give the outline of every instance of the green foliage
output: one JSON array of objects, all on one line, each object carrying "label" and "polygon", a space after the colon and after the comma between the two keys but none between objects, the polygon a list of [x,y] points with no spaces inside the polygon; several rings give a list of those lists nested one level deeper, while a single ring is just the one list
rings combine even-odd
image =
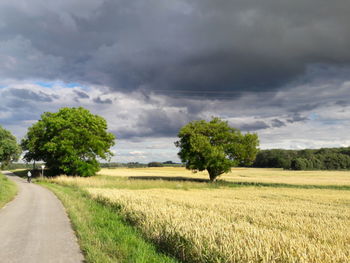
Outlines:
[{"label": "green foliage", "polygon": [[170,160],[168,161],[163,162],[163,164],[168,165],[177,164]]},{"label": "green foliage", "polygon": [[111,162],[105,163],[107,162],[102,162],[101,164],[100,162],[100,167],[103,168],[144,168],[148,167],[147,164],[143,163],[135,162],[121,163]]},{"label": "green foliage", "polygon": [[1,168],[5,167],[9,164],[14,161],[17,161],[20,155],[21,151],[21,149],[17,142],[16,138],[7,130],[3,128],[0,125],[0,156]]},{"label": "green foliage", "polygon": [[297,159],[293,159],[291,163],[291,168],[294,170],[306,170],[308,166],[308,164],[307,159],[303,158],[295,158]]},{"label": "green foliage", "polygon": [[178,261],[161,253],[157,247],[148,241],[123,218],[119,212],[119,207],[114,206],[104,202],[91,199],[91,197],[81,189],[73,187],[68,187],[42,182],[42,184],[54,192],[62,202],[66,209],[78,238],[80,247],[87,263],[98,263],[127,262],[144,263],[148,262],[157,263],[174,263]]},{"label": "green foliage", "polygon": [[50,169],[57,173],[63,173],[69,175],[90,176],[95,174],[99,169],[99,164],[96,158],[107,159],[112,155],[110,147],[114,145],[115,138],[113,134],[107,132],[107,123],[102,117],[92,114],[86,109],[81,107],[77,108],[62,108],[59,112],[55,113],[46,112],[42,115],[40,120],[28,129],[28,133],[22,141],[22,148],[27,151],[24,158],[27,162],[43,160]]},{"label": "green foliage", "polygon": [[0,172],[0,208],[4,207],[3,206],[14,198],[18,191],[17,186],[14,182],[8,179],[2,174]]},{"label": "green foliage", "polygon": [[258,153],[255,160],[254,165],[256,167],[260,167],[265,168],[274,167],[279,168],[290,169],[291,163],[292,160],[297,157],[296,151],[277,149],[274,149],[270,150],[263,150]]},{"label": "green foliage", "polygon": [[159,162],[150,162],[149,164],[148,162],[148,167],[163,167],[164,166],[163,163]]},{"label": "green foliage", "polygon": [[348,155],[332,152],[334,153],[327,153],[322,156],[320,156],[320,158],[323,164],[324,168],[324,169],[333,170],[350,169],[350,156]]},{"label": "green foliage", "polygon": [[298,170],[343,170],[350,169],[350,147],[346,148],[327,148],[319,149],[291,150],[274,149],[270,150],[264,150],[259,152],[256,157],[254,164],[255,167],[269,168],[280,168]]},{"label": "green foliage", "polygon": [[7,171],[8,170],[23,169],[31,169],[33,168],[33,164],[25,163],[21,163],[13,162],[15,163],[11,163],[6,166]]},{"label": "green foliage", "polygon": [[258,139],[257,134],[250,134],[242,135],[239,130],[236,129],[229,126],[228,123],[218,118],[213,118],[209,123],[203,120],[190,122],[180,129],[178,136],[181,139],[174,144],[180,148],[179,156],[186,165],[186,169],[198,170],[200,171],[207,170],[212,181],[219,175],[230,171],[232,166],[248,166],[252,164],[257,153]]}]

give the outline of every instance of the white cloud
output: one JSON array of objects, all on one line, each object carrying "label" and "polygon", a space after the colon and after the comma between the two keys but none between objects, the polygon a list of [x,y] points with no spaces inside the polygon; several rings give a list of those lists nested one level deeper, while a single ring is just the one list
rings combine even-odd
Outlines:
[{"label": "white cloud", "polygon": [[[141,92],[124,93],[120,92],[109,92],[108,87],[91,85],[82,87],[78,84],[68,86],[62,82],[58,82],[48,87],[42,86],[33,82],[26,82],[7,81],[6,86],[0,89],[0,124],[11,130],[19,138],[23,137],[27,128],[37,120],[44,111],[54,112],[63,107],[73,107],[82,106],[94,113],[102,116],[107,120],[109,129],[117,135],[117,143],[113,150],[116,154],[111,160],[120,162],[139,161],[143,162],[172,160],[179,161],[174,143],[179,128],[188,121],[204,118],[209,119],[213,116],[219,116],[228,121],[232,125],[239,128],[257,132],[260,138],[261,148],[288,148],[292,149],[346,146],[350,144],[347,132],[350,128],[350,106],[344,98],[350,97],[348,83],[341,83],[337,85],[326,84],[320,87],[311,85],[307,87],[301,85],[279,92],[273,96],[260,97],[256,94],[248,93],[241,97],[228,100],[212,100],[206,99],[202,101],[168,97],[154,93],[147,96]],[[95,98],[99,98],[103,101],[109,99],[111,103],[96,102]],[[331,88],[332,92],[327,91]]]}]

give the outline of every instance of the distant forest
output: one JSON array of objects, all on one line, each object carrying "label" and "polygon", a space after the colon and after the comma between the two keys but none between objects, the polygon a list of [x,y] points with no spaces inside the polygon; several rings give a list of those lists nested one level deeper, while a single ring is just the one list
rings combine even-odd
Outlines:
[{"label": "distant forest", "polygon": [[268,168],[281,168],[295,170],[350,170],[350,147],[346,148],[328,148],[316,149],[294,150],[275,149],[267,150],[261,150],[257,155],[253,167]]},{"label": "distant forest", "polygon": [[179,167],[184,166],[180,163],[176,163],[171,161],[160,162],[152,161],[154,162],[144,163],[135,162],[123,163],[118,163],[114,162],[106,163],[100,163],[101,168],[116,168],[120,167],[129,168],[137,168],[156,167]]},{"label": "distant forest", "polygon": [[[171,161],[167,161],[163,162],[157,162],[143,163],[135,162],[123,163],[111,162],[105,163],[107,162],[100,163],[100,167],[103,168],[136,168],[157,167],[180,167],[184,166],[180,163],[176,163]],[[16,169],[33,169],[34,165],[31,163],[11,163],[4,167],[9,170]],[[41,164],[43,163],[36,163],[36,169],[40,169]]]},{"label": "distant forest", "polygon": [[[260,168],[281,168],[293,170],[350,170],[350,147],[345,148],[328,148],[316,149],[294,150],[275,149],[267,150],[262,150],[257,154],[256,159],[252,166]],[[122,167],[133,168],[156,167],[180,167],[184,164],[167,161],[165,162],[160,162],[140,163],[137,162],[121,163],[112,162],[108,163],[100,163],[101,168],[111,168]],[[10,169],[29,169],[33,168],[33,164],[19,163],[12,163],[5,168]],[[37,168],[40,168],[41,163],[37,163]]]}]

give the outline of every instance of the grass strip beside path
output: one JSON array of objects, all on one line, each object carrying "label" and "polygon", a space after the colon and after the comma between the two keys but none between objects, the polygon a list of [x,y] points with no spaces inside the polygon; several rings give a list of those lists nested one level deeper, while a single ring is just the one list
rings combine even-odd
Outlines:
[{"label": "grass strip beside path", "polygon": [[13,199],[17,193],[18,190],[16,185],[15,183],[11,181],[2,174],[0,172],[0,208],[1,208],[7,203]]},{"label": "grass strip beside path", "polygon": [[90,198],[88,194],[81,190],[75,187],[62,186],[55,184],[41,182],[40,184],[44,185],[55,193],[62,202],[67,211],[77,235],[80,246],[87,262],[101,263],[116,262],[123,262],[138,263],[149,262],[156,263],[177,262],[176,260],[158,252],[155,246],[144,240],[139,232],[125,222],[121,216],[117,214],[116,210],[109,206],[104,205]]}]

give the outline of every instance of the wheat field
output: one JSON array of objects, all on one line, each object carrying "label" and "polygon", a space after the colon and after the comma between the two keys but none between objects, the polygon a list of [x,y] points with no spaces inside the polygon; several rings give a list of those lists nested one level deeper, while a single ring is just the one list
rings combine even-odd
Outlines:
[{"label": "wheat field", "polygon": [[189,191],[165,189],[123,190],[89,188],[88,192],[95,198],[105,198],[122,206],[122,214],[138,226],[144,234],[157,243],[162,244],[167,243],[170,250],[186,262],[347,262],[350,258],[349,248],[350,244],[350,203],[349,192],[332,190],[276,189],[243,188],[235,189],[203,190],[193,190]]},{"label": "wheat field", "polygon": [[[58,177],[52,181],[65,185],[73,185],[83,188],[94,198],[113,203],[120,207],[120,213],[141,231],[143,235],[169,253],[175,255],[184,262],[329,262],[350,262],[350,190],[288,188],[278,187],[260,187],[248,186],[231,188],[227,187],[210,188],[211,183],[169,182],[142,180],[127,180],[128,176],[172,176],[178,177],[180,172],[187,177],[198,177],[180,168],[150,168],[146,169],[105,169],[100,173],[114,172],[113,176],[99,176],[91,178]],[[286,178],[279,178],[284,171],[273,169],[234,169],[233,173],[243,172],[249,178],[262,178],[267,177],[274,182],[280,180],[293,185],[295,177],[299,179],[299,183],[327,185],[348,184],[349,174],[342,172],[322,173],[318,182],[316,172],[286,173]],[[302,173],[309,179],[302,180]]]},{"label": "wheat field", "polygon": [[[245,182],[268,183],[276,183],[300,185],[345,185],[350,186],[350,171],[295,171],[279,169],[246,168],[232,168],[232,172],[221,175],[218,179],[234,182]],[[206,171],[194,173],[182,167],[163,167],[155,168],[126,168],[102,169],[98,174],[103,175],[122,177],[131,177],[129,176],[140,177],[150,176],[159,177],[180,177],[205,179],[209,178],[208,173]]]}]

